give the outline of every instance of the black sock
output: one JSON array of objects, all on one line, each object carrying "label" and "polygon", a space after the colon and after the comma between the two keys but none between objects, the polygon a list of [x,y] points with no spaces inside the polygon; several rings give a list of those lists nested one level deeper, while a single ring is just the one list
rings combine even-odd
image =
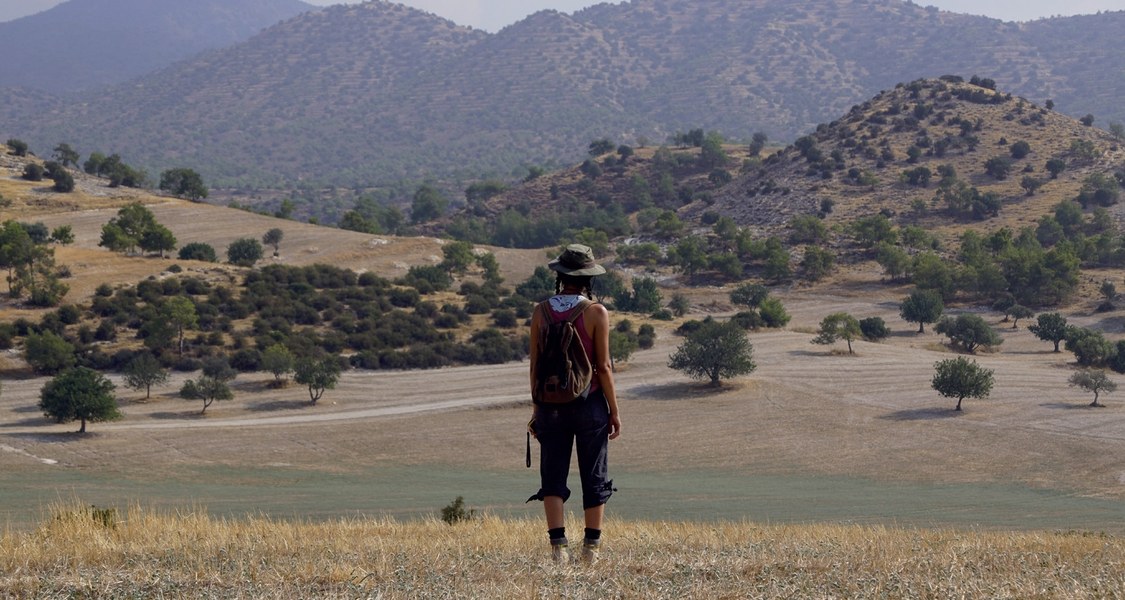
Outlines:
[{"label": "black sock", "polygon": [[565,534],[565,527],[556,528],[550,529],[548,531],[549,538],[552,543],[565,543],[566,539]]},{"label": "black sock", "polygon": [[592,542],[598,542],[600,539],[602,531],[599,529],[585,528],[585,540]]}]

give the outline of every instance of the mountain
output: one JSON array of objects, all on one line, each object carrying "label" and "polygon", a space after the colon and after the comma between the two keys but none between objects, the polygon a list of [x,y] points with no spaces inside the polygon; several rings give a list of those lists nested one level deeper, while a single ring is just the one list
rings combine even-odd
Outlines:
[{"label": "mountain", "polygon": [[40,152],[64,139],[83,151],[117,152],[154,172],[174,165],[196,167],[213,186],[248,188],[302,186],[362,187],[406,180],[464,181],[484,176],[521,177],[529,165],[554,166],[576,162],[591,139],[607,137],[626,143],[665,139],[674,132],[703,127],[744,141],[759,130],[778,140],[792,140],[897,83],[950,74],[991,78],[1002,88],[1037,102],[1052,98],[1058,111],[1075,116],[1093,113],[1101,124],[1124,120],[1125,80],[1111,76],[1125,60],[1116,32],[1125,30],[1125,11],[1017,24],[925,8],[900,0],[636,0],[587,8],[572,15],[546,10],[493,34],[460,27],[437,16],[383,1],[332,7],[289,20],[235,47],[214,51],[137,80],[34,115],[10,106],[2,108],[0,131],[26,139]]},{"label": "mountain", "polygon": [[297,0],[83,0],[70,0],[38,14],[0,24],[0,56],[5,57],[5,67],[0,79],[0,86],[29,88],[58,93],[86,90],[123,82],[207,50],[226,47],[249,38],[265,28],[315,7]]},{"label": "mountain", "polygon": [[[725,146],[722,159],[705,161],[702,149],[686,144],[603,153],[583,165],[549,173],[473,201],[425,230],[432,235],[450,234],[482,243],[534,247],[551,246],[587,226],[615,237],[630,235],[669,243],[684,232],[708,229],[722,216],[759,237],[801,238],[793,229],[794,222],[813,215],[833,233],[832,243],[841,257],[865,256],[850,245],[849,224],[880,212],[899,225],[921,227],[951,248],[968,228],[986,232],[1006,225],[1015,231],[1053,213],[1058,202],[1080,198],[1095,180],[1125,182],[1125,150],[1112,134],[1027,100],[992,88],[990,81],[967,82],[950,77],[909,82],[884,91],[784,148],[772,147],[756,157],[745,144]],[[1125,215],[1118,204],[1087,199],[1082,202],[1106,208],[1115,220]],[[992,163],[1007,164],[1007,173],[989,172]],[[513,224],[525,223],[523,235],[512,236]],[[1063,169],[1053,175],[1046,165],[1055,160]],[[553,220],[553,227],[537,226]]]}]

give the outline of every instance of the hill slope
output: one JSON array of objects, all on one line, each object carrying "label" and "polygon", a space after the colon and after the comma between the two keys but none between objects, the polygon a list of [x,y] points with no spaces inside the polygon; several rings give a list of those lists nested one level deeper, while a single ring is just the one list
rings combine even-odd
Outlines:
[{"label": "hill slope", "polygon": [[0,55],[6,58],[0,86],[30,88],[58,93],[92,89],[129,80],[206,50],[226,47],[249,38],[264,28],[314,8],[298,0],[198,0],[191,2],[176,0],[70,0],[41,13],[0,24]]},{"label": "hill slope", "polygon": [[777,139],[793,139],[895,83],[950,73],[994,77],[1001,88],[1037,101],[1053,97],[1060,112],[1073,115],[1096,114],[1100,123],[1125,119],[1116,98],[1125,93],[1125,82],[1096,75],[1112,71],[1122,58],[1111,33],[1125,27],[1125,12],[1045,21],[1023,26],[929,9],[897,0],[712,1],[688,7],[669,0],[635,0],[629,3],[600,5],[569,15],[545,10],[493,35],[466,29],[429,14],[385,2],[334,7],[286,22],[233,49],[213,53],[45,115],[10,109],[0,128],[42,148],[66,139],[81,150],[116,151],[154,171],[177,165],[193,165],[218,186],[333,185],[362,186],[409,179],[509,176],[530,164],[570,163],[593,137],[661,140],[675,131],[701,127],[743,139],[760,130]]}]

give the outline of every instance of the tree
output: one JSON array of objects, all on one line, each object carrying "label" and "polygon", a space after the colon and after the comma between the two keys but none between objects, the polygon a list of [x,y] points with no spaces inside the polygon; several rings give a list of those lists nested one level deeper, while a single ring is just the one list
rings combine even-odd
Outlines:
[{"label": "tree", "polygon": [[476,260],[471,243],[462,241],[453,241],[443,245],[442,250],[443,259],[440,264],[441,268],[451,274],[462,274],[466,273],[468,269]]},{"label": "tree", "polygon": [[822,345],[830,345],[841,339],[847,342],[849,354],[855,354],[851,342],[862,335],[859,321],[845,312],[831,314],[822,319],[818,334],[811,343]]},{"label": "tree", "polygon": [[1085,369],[1072,374],[1068,381],[1071,387],[1079,387],[1094,394],[1094,401],[1088,406],[1095,407],[1105,406],[1098,402],[1100,393],[1111,393],[1117,389],[1117,384],[1109,379],[1105,371],[1100,369]]},{"label": "tree", "polygon": [[279,247],[285,233],[279,228],[271,228],[263,235],[262,244],[273,247],[274,251],[273,253],[274,257],[279,256]]},{"label": "tree", "polygon": [[16,272],[32,261],[34,242],[27,230],[19,223],[13,220],[3,222],[3,227],[0,231],[0,267],[8,270],[7,279],[9,296],[18,298],[18,292]]},{"label": "tree", "polygon": [[162,172],[158,188],[174,195],[196,201],[208,197],[209,192],[200,175],[192,169],[186,168],[175,168]]},{"label": "tree", "polygon": [[935,374],[932,379],[932,388],[944,397],[955,397],[959,400],[954,410],[961,411],[963,399],[967,397],[982,399],[988,397],[992,389],[994,382],[993,371],[979,366],[975,361],[971,361],[963,357],[935,362]]},{"label": "tree", "polygon": [[1054,346],[1054,352],[1060,352],[1059,346],[1060,342],[1066,339],[1068,330],[1067,319],[1057,312],[1052,313],[1044,313],[1037,316],[1037,323],[1029,326],[1028,330],[1032,333],[1039,339],[1045,341],[1053,342]]},{"label": "tree", "polygon": [[214,357],[204,361],[201,376],[194,380],[187,380],[181,390],[181,396],[188,399],[203,399],[202,415],[215,400],[227,400],[233,398],[233,394],[229,387],[228,382],[236,378],[237,373],[224,358]]},{"label": "tree", "polygon": [[198,324],[198,318],[195,305],[192,300],[184,296],[176,296],[167,300],[161,308],[161,316],[176,329],[178,344],[178,354],[182,355],[184,347],[184,333],[186,329],[195,328]]},{"label": "tree", "polygon": [[918,333],[924,333],[924,325],[928,323],[937,323],[944,310],[944,306],[941,294],[934,290],[916,290],[900,304],[900,314],[904,320],[910,323],[919,323]]},{"label": "tree", "polygon": [[639,344],[637,335],[631,331],[624,331],[612,330],[609,334],[609,354],[614,364],[628,361],[631,356],[638,348]]},{"label": "tree", "polygon": [[1059,175],[1066,169],[1066,164],[1065,160],[1058,158],[1052,158],[1047,161],[1045,167],[1050,174],[1052,179],[1057,179]]},{"label": "tree", "polygon": [[987,160],[985,164],[985,170],[987,174],[998,180],[1003,180],[1007,178],[1011,170],[1012,166],[1011,160],[1006,157],[997,156]]},{"label": "tree", "polygon": [[50,235],[50,241],[61,245],[68,245],[74,243],[75,239],[71,225],[60,225],[53,229]]},{"label": "tree", "polygon": [[45,170],[43,166],[36,163],[30,163],[25,166],[22,174],[22,178],[28,181],[39,182],[44,178]]},{"label": "tree", "polygon": [[75,187],[75,181],[72,175],[65,170],[60,169],[51,174],[51,179],[55,182],[51,190],[61,193],[69,193],[74,191]]},{"label": "tree", "polygon": [[12,138],[7,140],[6,144],[11,150],[11,154],[12,154],[18,157],[24,157],[28,155],[29,147],[27,143],[18,139]]},{"label": "tree", "polygon": [[333,356],[326,356],[318,359],[307,357],[296,360],[294,378],[296,382],[308,386],[311,404],[315,405],[326,389],[334,389],[339,379],[342,370],[339,361]]},{"label": "tree", "polygon": [[125,372],[125,383],[127,387],[138,391],[142,389],[146,391],[146,400],[150,398],[152,386],[165,384],[169,379],[169,374],[151,353],[144,352],[137,355],[128,365]]},{"label": "tree", "polygon": [[1112,343],[1107,340],[1101,332],[1086,328],[1069,326],[1065,340],[1066,349],[1074,353],[1078,364],[1084,366],[1099,366],[1105,364],[1113,354],[1115,349]]},{"label": "tree", "polygon": [[229,263],[245,267],[253,266],[256,262],[262,258],[263,253],[263,249],[260,243],[255,238],[241,238],[232,242],[227,250],[227,258]]},{"label": "tree", "polygon": [[262,355],[261,367],[265,370],[271,373],[275,376],[274,387],[282,387],[285,383],[285,377],[294,370],[294,359],[293,355],[287,347],[281,344],[274,344],[266,348]]},{"label": "tree", "polygon": [[25,359],[35,372],[42,375],[54,375],[74,366],[76,362],[75,347],[52,331],[45,331],[41,333],[29,335],[25,341],[24,348],[24,355]]},{"label": "tree", "polygon": [[835,256],[830,250],[815,246],[810,246],[806,248],[804,256],[801,261],[801,265],[804,270],[806,278],[812,281],[818,281],[831,272],[835,265]]},{"label": "tree", "polygon": [[598,157],[613,152],[616,147],[615,143],[611,140],[607,139],[599,139],[591,142],[588,147],[589,156]]},{"label": "tree", "polygon": [[1087,114],[1080,119],[1080,121],[1083,125],[1088,127],[1092,126],[1095,121],[1095,117],[1091,114]]},{"label": "tree", "polygon": [[154,214],[140,202],[133,202],[119,210],[116,216],[109,221],[102,229],[102,236],[99,245],[118,252],[132,251],[140,242],[145,233],[158,225]]},{"label": "tree", "polygon": [[764,325],[770,328],[779,328],[783,327],[790,321],[791,317],[779,299],[773,297],[769,297],[762,301],[759,307],[759,315]]},{"label": "tree", "polygon": [[693,379],[709,379],[711,387],[720,387],[722,379],[752,373],[756,366],[752,359],[753,349],[745,332],[737,323],[729,322],[705,321],[699,328],[687,335],[685,340],[670,358],[669,367],[683,372]]},{"label": "tree", "polygon": [[196,379],[186,381],[179,394],[186,399],[195,399],[203,401],[203,408],[200,414],[204,414],[207,408],[217,400],[228,400],[234,397],[227,382],[207,375],[203,375]]},{"label": "tree", "polygon": [[1031,175],[1027,175],[1022,178],[1020,185],[1025,191],[1027,196],[1033,196],[1037,190],[1044,185],[1044,181]]},{"label": "tree", "polygon": [[53,149],[53,156],[63,167],[77,167],[81,156],[67,143],[60,143]]},{"label": "tree", "polygon": [[752,308],[756,308],[769,296],[769,289],[763,285],[757,284],[743,284],[733,290],[730,294],[730,298],[731,302],[737,305],[746,306]]},{"label": "tree", "polygon": [[411,208],[411,221],[416,224],[434,220],[442,216],[447,209],[448,201],[438,190],[428,185],[423,185],[418,188],[413,196]]},{"label": "tree", "polygon": [[1000,345],[1003,341],[995,331],[979,315],[971,314],[960,314],[956,318],[948,317],[942,318],[935,326],[935,332],[946,335],[950,341],[951,345],[961,347],[965,352],[974,353],[977,348],[989,348]]},{"label": "tree", "polygon": [[96,371],[85,367],[77,367],[62,372],[46,384],[41,390],[39,406],[47,417],[53,418],[59,423],[65,423],[77,420],[81,421],[80,433],[86,433],[86,422],[100,422],[120,419],[123,415],[117,410],[116,400],[113,394],[115,387],[107,378]]},{"label": "tree", "polygon": [[1021,319],[1026,319],[1035,316],[1035,314],[1033,310],[1027,307],[1015,303],[1008,311],[1013,320],[1012,328],[1015,329],[1018,327],[1018,321]]},{"label": "tree", "polygon": [[1030,143],[1021,140],[1014,143],[1010,146],[1010,153],[1012,158],[1017,159],[1022,159],[1029,155],[1031,151]]},{"label": "tree", "polygon": [[884,242],[877,244],[876,251],[876,262],[883,267],[885,273],[892,281],[897,280],[908,275],[910,270],[911,259],[908,253],[904,250],[895,245]]},{"label": "tree", "polygon": [[169,252],[175,250],[177,244],[177,240],[173,233],[166,227],[160,224],[155,224],[143,233],[138,241],[138,245],[142,252],[151,252],[158,253],[162,259],[165,252]]}]

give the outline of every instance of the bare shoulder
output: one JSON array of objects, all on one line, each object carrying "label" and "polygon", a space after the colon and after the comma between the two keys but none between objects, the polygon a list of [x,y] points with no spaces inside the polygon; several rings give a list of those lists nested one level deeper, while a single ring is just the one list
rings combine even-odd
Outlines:
[{"label": "bare shoulder", "polygon": [[597,321],[608,323],[609,315],[608,309],[602,303],[593,303],[585,310],[584,314],[592,318]]}]

